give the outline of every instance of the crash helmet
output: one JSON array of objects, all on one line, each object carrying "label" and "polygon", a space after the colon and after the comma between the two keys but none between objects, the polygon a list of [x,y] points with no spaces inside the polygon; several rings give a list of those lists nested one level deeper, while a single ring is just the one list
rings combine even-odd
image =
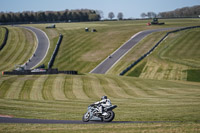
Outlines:
[{"label": "crash helmet", "polygon": [[101,100],[107,99],[107,96],[102,96]]}]

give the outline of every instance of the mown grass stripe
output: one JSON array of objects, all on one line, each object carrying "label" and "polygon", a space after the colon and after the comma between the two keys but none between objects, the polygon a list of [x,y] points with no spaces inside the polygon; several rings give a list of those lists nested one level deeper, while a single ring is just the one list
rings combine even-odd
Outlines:
[{"label": "mown grass stripe", "polygon": [[132,87],[131,87],[127,84],[126,84],[124,80],[121,80],[117,78],[113,78],[111,76],[111,80],[112,79],[116,82],[116,85],[117,83],[119,87],[123,89],[123,91],[127,94],[125,95],[129,95],[125,98],[131,98],[138,97],[137,93],[136,95],[134,88],[133,90]]},{"label": "mown grass stripe", "polygon": [[16,65],[24,64],[28,59],[31,55],[35,48],[34,41],[35,43],[34,35],[28,31],[27,30],[16,27],[8,27],[10,32],[8,39],[7,44],[4,48],[0,53],[0,64],[3,64],[1,65],[0,66],[0,70],[9,70],[14,68],[14,65],[18,64]]},{"label": "mown grass stripe", "polygon": [[5,98],[10,99],[19,99],[20,93],[24,85],[25,81],[25,77],[24,76],[22,77],[16,78],[18,79],[14,81],[11,85],[5,97]]},{"label": "mown grass stripe", "polygon": [[105,78],[103,75],[99,75],[97,76],[104,91],[108,97],[114,98],[118,98],[121,96],[118,96],[114,90],[109,87],[109,83],[106,76]]},{"label": "mown grass stripe", "polygon": [[113,91],[113,92],[117,93],[115,94],[121,98],[131,98],[131,96],[127,94],[121,86],[120,84],[119,86],[119,82],[116,82],[115,78],[110,78],[108,79],[107,77],[107,82],[110,84],[108,85],[110,90],[111,88]]},{"label": "mown grass stripe", "polygon": [[89,75],[88,75],[90,78],[91,87],[93,91],[97,97],[95,97],[99,99],[103,96],[106,95],[106,94],[101,85],[100,81],[96,76],[92,75],[93,76]]},{"label": "mown grass stripe", "polygon": [[193,39],[191,40],[192,42],[190,43],[194,45],[190,48],[190,49],[191,52],[187,54],[191,54],[186,56],[193,57],[193,55],[199,55],[199,51],[196,49],[200,49],[199,41],[198,41],[200,37],[198,30],[197,32],[196,30],[193,34]]},{"label": "mown grass stripe", "polygon": [[134,89],[137,95],[141,97],[149,97],[149,93],[148,95],[147,90],[144,90],[144,87],[140,84],[142,83],[138,83],[137,81],[134,81],[127,83],[134,87]]},{"label": "mown grass stripe", "polygon": [[[177,45],[180,47],[176,48],[177,47],[174,48],[174,52],[177,52],[173,54],[175,55],[179,58],[181,58],[183,54],[184,55],[185,54],[184,58],[185,57],[187,57],[187,53],[189,54],[190,52],[191,46],[189,45],[184,45],[187,44],[194,44],[190,42],[193,42],[189,39],[192,38],[193,38],[193,34],[192,35],[189,31],[189,33],[184,35],[178,38],[180,38],[180,43],[177,44],[176,42],[175,46],[177,46]],[[195,41],[193,39],[191,40]],[[189,52],[185,52],[186,51],[187,51]],[[178,49],[180,50],[177,50]]]},{"label": "mown grass stripe", "polygon": [[34,80],[27,79],[24,83],[24,84],[19,95],[19,99],[24,100],[30,100],[30,95],[31,91],[34,81]]},{"label": "mown grass stripe", "polygon": [[137,97],[148,97],[149,95],[144,91],[142,87],[137,84],[137,80],[135,77],[134,79],[130,78],[127,78],[123,80],[124,84],[125,84],[131,88],[133,90]]},{"label": "mown grass stripe", "polygon": [[55,100],[66,100],[66,98],[64,92],[65,77],[65,75],[58,75],[55,79],[53,84],[52,91],[53,96]]},{"label": "mown grass stripe", "polygon": [[[89,38],[89,33],[88,35],[73,36],[73,40],[70,44],[70,40],[67,40],[66,43],[68,44],[64,45],[65,44],[61,45],[61,49],[58,54],[58,56],[61,56],[65,58],[62,58],[57,58],[55,64],[57,63],[59,64],[63,62],[63,60],[64,62],[66,57],[67,58],[69,59],[69,56],[73,56],[71,55],[76,56],[77,54],[77,50],[80,51],[84,46],[82,45],[84,45],[83,41],[87,40],[88,36]],[[64,40],[63,41],[64,43]],[[62,55],[59,55],[60,54]],[[66,56],[63,56],[64,55]]]},{"label": "mown grass stripe", "polygon": [[53,94],[52,93],[52,89],[54,81],[56,77],[55,75],[49,75],[47,79],[45,81],[43,85],[42,95],[43,95],[44,100],[54,100]]},{"label": "mown grass stripe", "polygon": [[83,81],[81,76],[74,76],[73,79],[73,86],[72,84],[73,90],[73,94],[77,97],[75,98],[82,99],[89,99],[89,98],[86,94],[83,89]]},{"label": "mown grass stripe", "polygon": [[[17,48],[16,49],[15,44],[17,45],[19,41],[19,39],[17,31],[15,28],[9,28],[10,34],[9,33],[7,44],[1,52],[0,54],[1,60],[0,59],[1,63],[2,64],[6,63],[6,59],[7,61],[10,55],[11,56]],[[2,66],[0,66],[1,70],[3,69],[1,67],[4,66],[3,64]]]},{"label": "mown grass stripe", "polygon": [[5,80],[1,83],[0,88],[0,98],[4,98],[5,97],[7,92],[9,89],[11,85],[11,83],[13,83],[16,79],[17,78],[13,77],[7,80]]},{"label": "mown grass stripe", "polygon": [[83,83],[83,89],[85,93],[88,97],[93,99],[97,99],[98,97],[94,91],[93,86],[92,88],[91,81],[93,79],[89,78],[91,77],[86,76],[82,77]]},{"label": "mown grass stripe", "polygon": [[38,101],[44,100],[43,94],[42,91],[44,86],[43,86],[45,81],[47,80],[48,76],[46,75],[40,75],[42,76],[37,76],[36,80],[34,81],[33,86],[31,90],[30,97],[31,100],[40,100]]},{"label": "mown grass stripe", "polygon": [[0,27],[0,47],[1,45],[2,44],[5,37],[6,29],[2,27]]},{"label": "mown grass stripe", "polygon": [[187,31],[183,31],[170,36],[170,37],[165,40],[168,41],[163,44],[166,46],[166,47],[160,49],[159,54],[160,58],[171,61],[178,64],[181,64],[192,67],[199,67],[200,65],[199,55],[199,51],[198,47],[200,47],[199,42],[198,44],[200,36],[199,35],[200,30],[199,28],[197,29],[192,29]]},{"label": "mown grass stripe", "polygon": [[[22,100],[5,99],[0,99],[0,112],[4,114],[11,114],[17,117],[46,119],[44,118],[53,119],[61,119],[80,120],[83,114],[83,110],[87,111],[86,110],[87,106],[92,103],[98,100],[102,95],[98,95],[96,91],[99,87],[101,93],[108,92],[103,95],[107,95],[111,100],[112,104],[118,105],[118,109],[114,110],[117,116],[115,120],[130,120],[134,121],[141,120],[161,120],[159,119],[170,120],[176,119],[183,120],[194,120],[198,119],[199,109],[198,110],[199,102],[199,88],[200,84],[196,83],[180,81],[174,81],[152,80],[128,77],[114,77],[110,75],[98,75],[94,74],[90,75],[75,75],[77,76],[59,74],[59,75],[49,75],[21,76],[17,76],[17,80],[11,83],[12,85],[18,81],[22,80],[25,82],[29,81],[33,82],[32,86],[40,79],[44,76],[50,80],[49,77],[54,78],[53,85],[58,77],[65,79],[70,79],[70,83],[69,86],[73,86],[72,79],[69,78],[75,78],[83,83],[78,85],[81,89],[85,81],[90,84],[88,88],[92,93],[97,94],[97,98],[92,98],[88,97],[88,92],[81,91],[83,92],[79,93],[87,94],[87,100],[80,97],[78,97],[75,99],[67,99],[63,101],[55,99],[53,100]],[[99,78],[105,78],[104,82],[108,81],[112,81],[117,87],[124,88],[128,86],[126,89],[130,88],[138,97],[134,96],[129,98],[125,96],[119,96],[113,97],[106,94],[116,94],[121,93],[113,88],[110,89],[110,87],[113,83],[106,83],[103,87]],[[144,85],[136,88],[137,83]],[[96,88],[95,85],[97,82],[100,86]],[[42,86],[46,85],[44,79]],[[34,87],[32,87],[30,94],[32,91]],[[147,93],[147,90],[152,93]],[[121,82],[117,83],[119,79]],[[23,82],[20,83],[25,86]],[[118,115],[123,113],[125,115]],[[40,90],[38,93],[42,93]],[[109,92],[107,91],[115,91],[113,92]],[[183,117],[187,115],[189,117]],[[127,85],[120,84],[122,83]]]},{"label": "mown grass stripe", "polygon": [[2,82],[10,79],[14,77],[18,77],[16,76],[5,75],[1,75],[0,73],[0,86]]},{"label": "mown grass stripe", "polygon": [[134,83],[133,81],[133,83],[129,81],[125,80],[124,80],[120,82],[123,82],[126,87],[126,90],[129,95],[132,95],[133,98],[138,97],[145,97],[146,95],[146,93],[145,95],[143,91],[141,91],[141,89],[137,87]]},{"label": "mown grass stripe", "polygon": [[[87,45],[88,41],[86,44],[87,39],[89,39],[92,37],[88,38],[87,38],[80,42],[76,42],[78,43],[74,49],[74,47],[70,47],[70,49],[66,50],[68,56],[62,56],[62,55],[60,56],[64,58],[59,58],[59,55],[56,60],[57,61],[58,61],[57,63],[61,65],[59,65],[59,69],[63,70],[66,69],[66,64],[71,64],[70,65],[70,68],[68,69],[75,69],[77,70],[84,69],[84,67],[87,63],[88,66],[90,64],[88,63],[81,62],[77,61],[81,58],[80,57],[84,52],[89,50],[90,48],[88,49]],[[55,61],[55,65],[56,67],[56,62]],[[83,48],[86,47],[86,49]],[[62,51],[59,52],[62,53]],[[69,65],[67,65],[68,68]],[[62,61],[59,60],[61,59]],[[78,64],[80,65],[77,65]]]},{"label": "mown grass stripe", "polygon": [[[23,50],[24,42],[23,38],[24,36],[24,35],[21,31],[20,29],[16,29],[16,31],[13,39],[12,40],[12,45],[11,43],[13,51],[10,55],[7,56],[6,60],[10,60],[9,61],[11,64],[15,59],[16,61],[16,58],[20,55],[22,50]],[[14,52],[17,51],[16,53]],[[5,67],[7,67],[6,65]]]},{"label": "mown grass stripe", "polygon": [[64,87],[64,93],[66,97],[66,98],[71,99],[77,99],[73,92],[73,86],[72,88],[73,84],[73,77],[71,75],[67,75],[65,78]]}]

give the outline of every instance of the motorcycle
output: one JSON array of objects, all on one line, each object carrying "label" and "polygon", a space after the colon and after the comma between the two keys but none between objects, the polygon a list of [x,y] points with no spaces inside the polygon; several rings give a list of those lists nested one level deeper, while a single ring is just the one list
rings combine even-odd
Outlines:
[{"label": "motorcycle", "polygon": [[89,122],[91,120],[100,120],[104,122],[110,122],[114,119],[115,115],[115,114],[112,110],[116,108],[118,106],[116,105],[112,105],[108,107],[103,108],[103,109],[102,113],[97,113],[99,112],[98,107],[101,105],[99,104],[92,104],[88,106],[88,108],[87,112],[83,115],[82,120],[84,122]]}]

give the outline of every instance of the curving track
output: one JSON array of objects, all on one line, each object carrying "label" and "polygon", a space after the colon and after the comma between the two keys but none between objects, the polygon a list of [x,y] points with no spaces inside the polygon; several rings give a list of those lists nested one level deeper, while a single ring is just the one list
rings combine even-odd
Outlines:
[{"label": "curving track", "polygon": [[89,73],[105,74],[109,69],[111,69],[124,55],[125,57],[125,54],[129,52],[129,50],[145,37],[150,34],[154,32],[164,31],[178,29],[176,28],[160,28],[162,29],[158,29],[148,30],[142,31],[136,34],[129,39],[131,40],[129,40],[113,53],[111,54],[111,58],[108,57],[103,61],[95,68]]},{"label": "curving track", "polygon": [[27,61],[28,62],[23,65],[25,65],[25,69],[29,70],[30,69],[31,69],[36,66],[41,62],[42,62],[45,57],[46,57],[50,44],[50,42],[46,34],[46,33],[39,29],[33,27],[23,26],[17,26],[20,27],[25,28],[31,31],[35,34],[37,41],[37,47],[34,53],[34,55],[32,55],[32,57]]}]

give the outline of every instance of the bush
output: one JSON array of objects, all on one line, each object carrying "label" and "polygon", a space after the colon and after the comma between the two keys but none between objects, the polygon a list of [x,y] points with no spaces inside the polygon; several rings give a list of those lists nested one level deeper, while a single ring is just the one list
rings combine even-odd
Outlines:
[{"label": "bush", "polygon": [[189,81],[200,82],[200,70],[187,70],[187,81]]}]

